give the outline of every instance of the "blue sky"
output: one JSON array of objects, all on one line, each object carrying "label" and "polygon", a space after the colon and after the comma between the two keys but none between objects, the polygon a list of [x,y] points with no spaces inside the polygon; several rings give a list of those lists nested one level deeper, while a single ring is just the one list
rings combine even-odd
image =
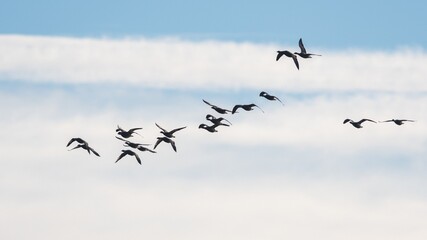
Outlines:
[{"label": "blue sky", "polygon": [[300,37],[309,38],[314,46],[325,48],[348,48],[391,49],[410,46],[426,48],[427,33],[422,31],[427,7],[426,1],[316,1],[214,1],[121,1],[85,1],[81,0],[71,1],[32,1],[28,0],[10,1],[2,1],[0,28],[0,33],[9,34],[49,35],[98,37],[103,36],[115,37],[130,36],[144,36],[149,37],[178,36],[191,39],[213,39],[237,41],[291,43]]},{"label": "blue sky", "polygon": [[[0,139],[0,239],[96,239],[207,240],[310,239],[423,240],[427,239],[427,191],[423,183],[427,182],[427,123],[427,53],[427,34],[424,30],[426,3],[422,1],[303,1],[261,1],[257,2],[231,1],[19,1],[2,1],[0,11],[0,100],[2,135]],[[154,144],[160,134],[155,122],[167,129],[188,126],[175,134],[178,152],[161,143],[154,154],[140,153],[142,167],[131,156],[114,163],[124,147],[114,136],[117,124],[124,128],[142,127],[141,136],[135,136],[132,141]],[[230,109],[236,104],[255,103],[264,109],[225,115],[232,125],[212,134],[198,128],[208,114],[216,114],[202,100]],[[297,51],[300,36],[308,50],[323,56],[300,60],[300,70],[288,57],[275,61],[277,49]],[[67,151],[66,144],[73,137],[82,137],[101,154],[99,158],[80,150]],[[345,118],[371,118],[379,123],[366,123],[360,130],[342,122]],[[277,96],[285,103],[270,102],[257,95],[263,90]],[[416,120],[401,126],[379,122],[394,118],[403,118]]]}]

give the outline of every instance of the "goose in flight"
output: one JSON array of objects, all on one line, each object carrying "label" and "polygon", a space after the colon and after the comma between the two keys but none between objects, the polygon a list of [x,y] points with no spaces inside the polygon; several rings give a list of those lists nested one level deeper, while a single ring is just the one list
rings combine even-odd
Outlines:
[{"label": "goose in flight", "polygon": [[252,111],[254,108],[255,107],[259,108],[264,114],[264,112],[260,107],[255,104],[242,104],[244,105],[237,104],[239,105],[235,105],[232,110],[232,114],[236,113],[239,108],[241,108],[245,110],[246,111]]},{"label": "goose in flight", "polygon": [[207,131],[212,133],[217,132],[219,132],[216,129],[216,127],[220,126],[216,124],[209,126],[205,124],[200,124],[198,128],[201,128],[207,130]]},{"label": "goose in flight", "polygon": [[219,113],[222,114],[227,114],[227,113],[232,111],[225,109],[224,109],[214,105],[210,103],[203,99],[202,99],[204,103],[205,103],[210,106],[212,106],[210,107]]},{"label": "goose in flight", "polygon": [[294,54],[296,54],[303,58],[311,58],[311,56],[320,56],[322,55],[307,53],[307,52],[302,41],[302,39],[301,37],[299,41],[300,53],[295,52]]},{"label": "goose in flight", "polygon": [[397,125],[399,125],[399,126],[404,124],[404,122],[415,122],[414,120],[400,119],[390,119],[392,120],[381,121],[384,122],[393,122]]},{"label": "goose in flight", "polygon": [[345,119],[343,123],[344,124],[348,122],[354,126],[356,128],[362,128],[362,125],[361,124],[366,121],[368,121],[376,123],[377,122],[369,119],[361,119],[360,121],[356,122],[352,121],[354,120],[349,119]]},{"label": "goose in flight", "polygon": [[125,146],[137,149],[141,151],[150,151],[148,152],[156,153],[156,152],[145,147],[146,146],[151,144],[144,144],[138,143],[134,143],[118,137],[116,137],[116,138],[125,142],[125,143],[124,147]]},{"label": "goose in flight", "polygon": [[175,136],[173,136],[174,133],[187,127],[182,127],[174,129],[170,131],[168,131],[163,128],[156,123],[155,124],[160,130],[161,128],[161,133],[165,136],[169,138],[175,138]]},{"label": "goose in flight", "polygon": [[261,97],[263,97],[271,101],[277,100],[278,101],[283,105],[284,105],[283,103],[278,97],[271,95],[264,91],[263,91],[258,95]]},{"label": "goose in flight", "polygon": [[299,70],[299,64],[297,58],[298,57],[294,54],[286,50],[284,51],[277,51],[276,61],[277,61],[284,55],[288,57],[292,58],[298,70]]},{"label": "goose in flight", "polygon": [[85,144],[88,145],[88,143],[86,141],[81,138],[71,138],[71,139],[67,144],[66,146],[68,147],[69,146],[74,142],[76,141],[77,142],[81,144]]},{"label": "goose in flight", "polygon": [[141,165],[141,161],[139,157],[136,153],[131,150],[122,150],[122,152],[119,156],[117,160],[114,162],[116,163],[125,156],[127,155],[134,156],[135,156],[136,159],[139,164]]},{"label": "goose in flight", "polygon": [[99,157],[100,156],[94,149],[90,147],[86,141],[80,138],[73,138],[67,143],[67,147],[71,145],[74,142],[78,142],[79,144],[73,148],[67,151],[75,150],[73,149],[81,148],[87,150],[90,155],[91,151],[93,153],[97,156]]},{"label": "goose in flight", "polygon": [[123,129],[118,126],[117,125],[116,133],[125,138],[129,138],[133,136],[134,133],[140,135],[134,131],[139,130],[143,129],[141,128],[132,128],[127,131]]},{"label": "goose in flight", "polygon": [[165,142],[171,144],[172,147],[175,152],[177,152],[176,146],[175,142],[171,139],[167,137],[158,137],[156,142],[154,146],[154,149],[156,149],[156,148],[161,142]]}]

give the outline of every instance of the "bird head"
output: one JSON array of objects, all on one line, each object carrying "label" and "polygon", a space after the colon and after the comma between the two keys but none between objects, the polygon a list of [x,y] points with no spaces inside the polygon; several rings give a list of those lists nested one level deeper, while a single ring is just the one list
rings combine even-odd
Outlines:
[{"label": "bird head", "polygon": [[209,114],[206,115],[206,120],[211,120],[216,118],[212,115],[210,114]]}]

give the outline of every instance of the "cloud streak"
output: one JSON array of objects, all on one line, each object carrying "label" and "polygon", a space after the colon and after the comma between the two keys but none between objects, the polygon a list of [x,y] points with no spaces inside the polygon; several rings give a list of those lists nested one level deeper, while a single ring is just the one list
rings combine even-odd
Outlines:
[{"label": "cloud streak", "polygon": [[[135,38],[111,39],[27,36],[15,35],[0,35],[0,76],[4,79],[16,79],[39,82],[68,83],[127,83],[159,88],[204,89],[226,89],[247,88],[252,89],[265,88],[269,89],[278,88],[295,91],[341,90],[348,91],[358,90],[379,91],[427,91],[427,85],[424,78],[427,74],[427,54],[417,49],[400,49],[393,52],[381,52],[357,50],[350,50],[338,52],[321,49],[313,49],[324,56],[311,59],[300,59],[301,70],[297,71],[291,60],[285,58],[275,63],[276,50],[286,49],[298,51],[297,43],[293,46],[281,46],[273,44],[262,44],[206,41],[194,42],[177,39],[157,39]],[[305,44],[309,47],[309,41]]]}]

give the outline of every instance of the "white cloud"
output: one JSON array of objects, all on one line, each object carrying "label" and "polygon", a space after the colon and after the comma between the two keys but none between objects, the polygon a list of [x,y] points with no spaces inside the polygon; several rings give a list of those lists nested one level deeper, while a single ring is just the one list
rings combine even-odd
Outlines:
[{"label": "white cloud", "polygon": [[424,77],[427,73],[427,54],[416,49],[401,49],[390,53],[352,50],[338,52],[327,50],[318,50],[323,56],[310,59],[300,59],[302,69],[298,72],[290,59],[282,59],[278,62],[275,61],[276,51],[280,49],[298,50],[297,46],[281,46],[269,44],[259,44],[207,41],[193,42],[176,39],[102,39],[0,35],[0,74],[1,78],[20,79],[41,82],[80,83],[112,82],[121,83],[132,83],[147,86],[190,89],[231,88],[244,88],[267,89],[278,88],[290,91],[341,90],[358,90],[403,91],[425,91],[427,87]]},{"label": "white cloud", "polygon": [[[0,89],[0,100],[2,135],[0,139],[0,193],[0,212],[1,238],[64,239],[245,239],[423,239],[427,236],[425,223],[427,192],[421,183],[426,181],[425,146],[427,142],[427,98],[422,77],[426,60],[425,54],[411,51],[389,53],[352,51],[335,53],[320,51],[324,56],[304,61],[298,73],[291,61],[275,62],[275,50],[280,46],[211,42],[187,42],[179,40],[111,39],[82,39],[12,36],[1,36],[0,75],[5,78],[35,81],[35,84],[11,86],[11,91]],[[123,146],[114,137],[116,124],[126,128],[141,126],[143,138],[137,137],[137,141],[153,143],[159,134],[155,122],[167,128],[189,126],[177,134],[178,154],[166,145],[159,145],[157,154],[140,154],[143,160],[141,167],[130,157],[114,163]],[[211,102],[230,108],[233,104],[254,101],[266,112],[255,111],[225,116],[234,124],[213,135],[196,128],[212,110],[201,101],[205,93]],[[366,124],[362,130],[341,123],[346,118],[360,119],[366,117],[379,121],[391,118],[414,118],[417,122],[399,126],[390,123]],[[82,136],[102,155],[98,158],[78,150],[68,152],[65,144],[73,136]],[[258,90],[243,90],[239,88],[268,88],[280,95],[286,106],[257,97]],[[53,84],[45,88],[36,82],[74,83],[66,86]],[[210,83],[225,91],[209,91]],[[175,90],[162,91],[164,85]],[[175,89],[196,88],[190,91]],[[301,93],[307,90],[318,93]]]},{"label": "white cloud", "polygon": [[[182,106],[192,106],[168,115],[174,107],[162,99],[168,95],[158,90],[135,99],[145,108],[135,105],[117,107],[130,98],[125,97],[116,105],[111,105],[122,93],[100,87],[95,94],[90,91],[77,95],[68,89],[46,90],[29,94],[18,91],[1,95],[1,107],[9,116],[0,120],[5,138],[0,140],[2,159],[0,173],[1,179],[0,189],[4,196],[0,201],[0,223],[7,228],[0,234],[6,238],[17,237],[39,239],[77,238],[83,239],[124,237],[128,239],[164,239],[172,236],[176,239],[258,239],[262,238],[339,239],[351,233],[350,239],[423,239],[427,233],[424,226],[426,191],[418,182],[425,182],[425,144],[427,140],[424,121],[427,115],[424,109],[425,96],[404,97],[400,94],[377,94],[373,97],[362,93],[348,96],[319,94],[313,97],[285,97],[285,106],[256,97],[265,111],[242,112],[228,117],[233,123],[233,127],[221,129],[218,134],[210,134],[196,127],[210,109],[196,97],[181,98],[185,91],[168,97],[181,100],[173,103]],[[157,155],[141,154],[143,165],[139,166],[133,158],[126,158],[114,165],[122,146],[114,137],[114,129],[118,122],[126,127],[144,126],[142,141],[153,141],[158,134],[154,121],[171,128],[185,124],[189,127],[177,135],[178,153],[174,153],[168,146],[159,146]],[[373,124],[359,130],[342,123],[343,117],[356,117],[363,114],[386,118],[394,116],[396,111],[416,117],[419,121],[399,127],[392,124]],[[70,137],[83,135],[101,155],[101,159],[81,151],[67,152],[65,145]],[[106,102],[86,101],[89,96],[97,98],[103,95],[106,90],[110,95]],[[20,230],[23,226],[29,226],[25,232]]]}]

